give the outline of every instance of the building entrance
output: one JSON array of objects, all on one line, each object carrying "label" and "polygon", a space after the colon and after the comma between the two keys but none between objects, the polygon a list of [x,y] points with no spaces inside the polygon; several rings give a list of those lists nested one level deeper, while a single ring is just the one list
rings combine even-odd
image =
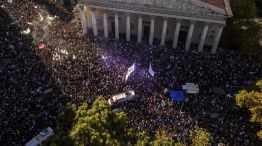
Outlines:
[{"label": "building entrance", "polygon": [[144,26],[143,33],[143,39],[147,41],[149,40],[150,30],[150,26]]},{"label": "building entrance", "polygon": [[111,21],[111,37],[113,37],[114,39],[115,35],[115,22],[113,21]]}]

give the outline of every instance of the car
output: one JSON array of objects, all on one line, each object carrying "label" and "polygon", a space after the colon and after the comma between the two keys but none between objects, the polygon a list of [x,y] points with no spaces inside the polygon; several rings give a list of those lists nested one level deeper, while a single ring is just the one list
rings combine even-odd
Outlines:
[{"label": "car", "polygon": [[118,105],[121,103],[128,101],[129,101],[135,98],[135,92],[132,90],[130,90],[119,94],[117,94],[110,98],[108,101],[109,106],[113,106]]}]

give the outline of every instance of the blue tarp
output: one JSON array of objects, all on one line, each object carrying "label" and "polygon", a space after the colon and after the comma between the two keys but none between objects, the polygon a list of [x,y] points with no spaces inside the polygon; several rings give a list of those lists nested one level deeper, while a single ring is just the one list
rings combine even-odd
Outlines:
[{"label": "blue tarp", "polygon": [[185,102],[185,98],[184,93],[182,90],[170,90],[171,101],[172,100],[174,102],[179,102],[180,103]]}]

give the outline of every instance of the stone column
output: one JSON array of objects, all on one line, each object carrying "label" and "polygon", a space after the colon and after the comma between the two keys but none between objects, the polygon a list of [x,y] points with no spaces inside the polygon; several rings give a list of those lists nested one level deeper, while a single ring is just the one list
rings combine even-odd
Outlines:
[{"label": "stone column", "polygon": [[220,37],[221,37],[224,26],[225,25],[220,25],[215,37],[215,38],[212,48],[211,53],[215,53],[217,49],[220,39]]},{"label": "stone column", "polygon": [[160,44],[162,47],[165,43],[166,38],[167,26],[167,18],[165,17],[163,18],[164,20],[162,28],[161,42]]},{"label": "stone column", "polygon": [[116,10],[115,15],[115,36],[116,40],[119,40],[119,22],[118,13]]},{"label": "stone column", "polygon": [[142,15],[139,15],[138,25],[138,29],[137,42],[140,43],[142,38]]},{"label": "stone column", "polygon": [[190,23],[190,27],[188,32],[187,35],[186,43],[185,48],[186,51],[189,51],[190,46],[193,32],[194,30],[194,21],[191,21]]},{"label": "stone column", "polygon": [[154,36],[154,32],[155,20],[155,16],[151,16],[150,19],[151,17],[150,31],[149,40],[149,44],[152,45],[153,44]]},{"label": "stone column", "polygon": [[91,8],[91,12],[92,20],[93,30],[94,36],[97,36],[98,32],[97,31],[97,24],[96,19],[95,8]]},{"label": "stone column", "polygon": [[104,37],[107,38],[108,38],[108,25],[107,12],[105,11],[103,11],[103,17],[104,31]]},{"label": "stone column", "polygon": [[126,20],[126,40],[129,41],[130,41],[130,15],[131,14],[127,13]]},{"label": "stone column", "polygon": [[63,5],[64,5],[64,0],[60,0],[60,4]]},{"label": "stone column", "polygon": [[176,27],[174,35],[173,44],[173,48],[177,48],[178,39],[179,35],[180,32],[181,20],[177,20],[176,25]]},{"label": "stone column", "polygon": [[198,47],[198,51],[201,52],[202,52],[204,44],[205,44],[206,37],[209,25],[208,27],[208,23],[205,23],[202,33],[200,42]]},{"label": "stone column", "polygon": [[87,24],[85,14],[85,10],[83,6],[80,6],[80,12],[81,22],[84,36],[86,33],[87,35]]}]

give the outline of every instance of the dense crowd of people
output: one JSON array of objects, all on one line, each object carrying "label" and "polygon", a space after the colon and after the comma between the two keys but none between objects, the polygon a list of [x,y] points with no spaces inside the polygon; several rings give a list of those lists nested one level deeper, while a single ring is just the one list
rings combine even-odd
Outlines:
[{"label": "dense crowd of people", "polygon": [[[117,108],[127,113],[129,120],[128,127],[141,131],[145,131],[152,136],[158,131],[163,129],[177,141],[189,143],[190,130],[194,130],[196,125],[204,128],[212,134],[214,144],[221,142],[232,145],[261,145],[255,134],[258,127],[249,122],[249,116],[235,105],[234,96],[239,90],[241,86],[245,86],[261,77],[262,77],[262,60],[253,56],[243,55],[230,50],[219,49],[217,54],[195,52],[193,44],[190,52],[185,52],[182,42],[176,50],[167,46],[161,47],[157,45],[152,46],[145,43],[127,42],[123,39],[117,40],[111,39],[107,40],[102,37],[93,37],[91,31],[83,38],[81,29],[72,18],[65,19],[66,11],[59,15],[60,11],[52,11],[51,15],[55,15],[59,17],[52,24],[38,23],[42,11],[47,10],[43,4],[33,0],[23,1],[1,2],[0,15],[0,63],[0,88],[0,146],[23,145],[42,130],[49,126],[55,129],[55,125],[58,109],[68,102],[80,105],[86,101],[90,106],[99,95],[108,99],[115,94],[134,89],[137,98],[132,102],[126,103]],[[198,83],[201,93],[192,95],[186,94],[187,102],[181,104],[173,103],[163,91],[166,88],[181,89],[182,85],[187,82]],[[135,63],[135,70],[127,80],[124,79],[128,68]],[[224,89],[228,96],[216,94],[211,91],[215,87]],[[148,74],[148,70],[150,62],[155,73],[154,77]],[[38,49],[38,43],[44,43],[46,48]],[[28,29],[32,31],[28,34],[21,34],[21,31]]]}]

